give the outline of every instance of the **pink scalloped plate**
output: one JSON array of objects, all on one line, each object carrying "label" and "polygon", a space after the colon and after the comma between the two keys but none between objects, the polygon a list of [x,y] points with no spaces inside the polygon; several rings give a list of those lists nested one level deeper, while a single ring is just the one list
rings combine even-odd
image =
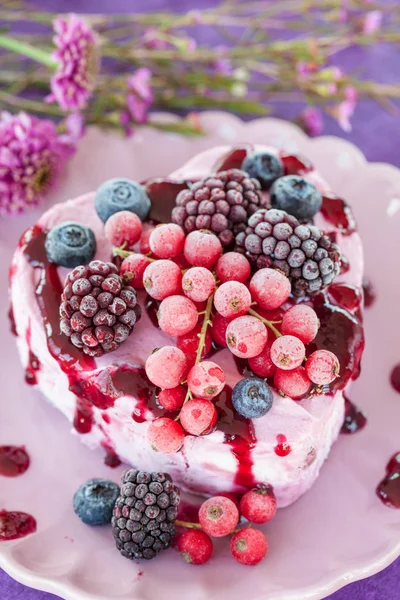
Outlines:
[{"label": "pink scalloped plate", "polygon": [[20,234],[38,218],[39,209],[15,219],[3,218],[0,222],[0,354],[1,358],[0,443],[25,445],[31,457],[31,466],[23,476],[0,481],[0,509],[27,511],[35,517],[38,525],[36,533],[16,541],[0,543],[0,566],[24,584],[48,591],[70,600],[149,600],[188,597],[192,600],[238,600],[245,597],[251,600],[291,600],[320,599],[349,582],[374,574],[400,555],[400,511],[385,507],[375,494],[375,488],[384,475],[386,462],[400,447],[400,397],[390,386],[389,377],[392,366],[399,361],[400,280],[398,266],[400,251],[400,171],[386,164],[368,164],[359,150],[345,141],[332,137],[309,139],[295,126],[279,120],[265,119],[245,123],[226,113],[208,112],[199,117],[208,135],[202,138],[190,139],[146,129],[141,130],[130,140],[91,129],[71,162],[58,190],[52,194],[47,203],[59,202],[94,189],[107,178],[125,176],[137,179],[170,173],[200,151],[215,145],[248,142],[270,144],[294,153],[299,152],[308,156],[337,193],[345,197],[353,206],[365,246],[366,272],[377,288],[378,298],[365,315],[367,343],[361,376],[352,389],[352,400],[364,409],[368,416],[367,428],[355,435],[341,436],[312,490],[290,507],[279,511],[277,516],[266,528],[270,549],[266,560],[255,568],[240,566],[231,559],[226,541],[218,542],[214,558],[202,568],[185,565],[173,549],[153,561],[139,564],[123,559],[115,549],[110,528],[91,528],[81,524],[72,511],[72,496],[79,484],[90,477],[104,476],[118,481],[123,467],[112,470],[103,464],[103,455],[82,445],[63,416],[47,404],[42,396],[26,384],[7,319],[7,269]]}]

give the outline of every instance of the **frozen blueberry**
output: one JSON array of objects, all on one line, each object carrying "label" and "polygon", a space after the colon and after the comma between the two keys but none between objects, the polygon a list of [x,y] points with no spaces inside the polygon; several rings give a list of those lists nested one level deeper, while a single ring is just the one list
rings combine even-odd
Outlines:
[{"label": "frozen blueberry", "polygon": [[290,175],[278,178],[270,189],[270,199],[272,207],[283,210],[299,219],[300,221],[309,220],[320,210],[322,203],[322,198],[320,192],[312,183],[297,175]]},{"label": "frozen blueberry", "polygon": [[232,402],[236,411],[244,417],[254,419],[265,415],[271,409],[273,401],[273,395],[271,389],[267,383],[261,379],[252,377],[240,380],[233,389],[232,396]]},{"label": "frozen blueberry", "polygon": [[88,264],[94,257],[96,250],[96,240],[93,231],[89,228],[83,225],[73,222],[64,222],[55,226],[47,233],[45,245],[47,256],[49,261],[68,268],[73,268],[79,265]]},{"label": "frozen blueberry", "polygon": [[119,494],[119,486],[115,483],[107,479],[96,478],[88,481],[80,486],[74,495],[73,502],[73,508],[78,517],[87,525],[99,525],[110,524],[115,503]]},{"label": "frozen blueberry", "polygon": [[269,189],[276,179],[283,176],[284,170],[283,164],[279,157],[274,154],[266,152],[255,152],[246,156],[242,164],[241,168],[248,173],[250,177],[258,179],[263,189]]},{"label": "frozen blueberry", "polygon": [[105,222],[114,214],[121,211],[130,211],[138,215],[141,220],[145,220],[150,210],[151,204],[150,200],[143,187],[139,184],[128,179],[111,179],[106,181],[97,189],[95,197],[95,208],[101,220]]}]

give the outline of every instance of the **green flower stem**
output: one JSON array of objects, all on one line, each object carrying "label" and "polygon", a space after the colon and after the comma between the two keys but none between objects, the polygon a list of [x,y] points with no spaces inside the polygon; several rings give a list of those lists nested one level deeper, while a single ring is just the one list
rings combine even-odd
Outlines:
[{"label": "green flower stem", "polygon": [[57,64],[49,53],[24,42],[13,38],[3,34],[0,34],[0,47],[31,59],[48,67],[53,70],[56,70]]},{"label": "green flower stem", "polygon": [[263,323],[274,333],[276,337],[281,337],[282,335],[279,331],[273,324],[274,323],[280,323],[275,321],[273,322],[268,320],[264,318],[258,313],[252,309],[250,308],[248,311],[249,314],[255,317],[261,321]]}]

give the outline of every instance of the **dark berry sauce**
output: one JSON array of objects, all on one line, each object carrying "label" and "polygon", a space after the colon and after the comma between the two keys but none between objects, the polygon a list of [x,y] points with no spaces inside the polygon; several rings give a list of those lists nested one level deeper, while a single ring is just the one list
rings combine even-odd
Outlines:
[{"label": "dark berry sauce", "polygon": [[280,457],[285,457],[289,455],[291,451],[291,448],[287,441],[287,440],[286,436],[282,434],[278,434],[276,437],[277,443],[274,449],[276,454]]},{"label": "dark berry sauce", "polygon": [[151,201],[151,210],[148,218],[158,223],[163,222],[170,222],[172,209],[175,207],[175,200],[180,191],[188,188],[188,183],[184,181],[171,181],[167,179],[158,178],[145,181],[145,189]]},{"label": "dark berry sauce", "polygon": [[152,324],[157,328],[159,327],[158,324],[158,319],[157,314],[160,302],[154,299],[147,295],[146,300],[144,306],[146,312]]},{"label": "dark berry sauce", "polygon": [[351,312],[359,310],[361,306],[362,299],[360,291],[357,287],[344,283],[332,283],[328,289],[328,295],[331,301],[342,308],[347,310]]},{"label": "dark berry sauce", "polygon": [[219,417],[217,426],[218,430],[224,432],[225,436],[224,443],[230,446],[231,450],[237,461],[237,469],[234,482],[239,486],[248,488],[256,486],[256,482],[252,472],[253,462],[251,454],[252,450],[255,446],[256,442],[253,425],[251,421],[242,416],[234,410],[231,399],[232,391],[229,386],[225,386],[225,390],[216,398],[215,403]]},{"label": "dark berry sauce", "polygon": [[35,225],[25,233],[20,242],[25,256],[32,267],[41,270],[39,283],[36,289],[36,296],[45,327],[49,352],[59,363],[63,371],[67,373],[73,368],[84,370],[95,368],[95,362],[69,341],[68,337],[61,333],[59,323],[60,319],[59,314],[60,299],[63,288],[57,272],[57,265],[48,261],[45,246],[46,233],[39,226]]},{"label": "dark berry sauce", "polygon": [[26,334],[26,339],[27,345],[29,349],[28,354],[28,362],[27,366],[25,370],[25,381],[30,385],[37,385],[37,380],[36,373],[40,368],[40,364],[38,359],[35,355],[30,348],[31,340],[31,328],[29,324]]},{"label": "dark berry sauce", "polygon": [[82,398],[77,397],[75,411],[73,421],[73,425],[76,431],[81,434],[86,434],[90,432],[94,423],[93,407],[90,401]]},{"label": "dark berry sauce", "polygon": [[110,467],[111,468],[115,468],[121,465],[121,461],[115,451],[110,448],[106,448],[106,454],[104,460],[104,464]]},{"label": "dark berry sauce", "polygon": [[350,206],[342,199],[332,193],[328,193],[323,196],[323,201],[321,209],[321,212],[326,220],[336,227],[343,235],[349,235],[357,230],[356,222]]},{"label": "dark berry sauce", "polygon": [[18,335],[17,332],[15,320],[14,313],[12,305],[10,305],[8,312],[8,317],[10,325],[10,330],[13,335],[16,336]]},{"label": "dark berry sauce", "polygon": [[372,283],[368,278],[364,278],[362,284],[364,296],[364,306],[367,308],[373,305],[376,299],[376,291]]},{"label": "dark berry sauce", "polygon": [[366,426],[367,422],[367,418],[364,412],[353,403],[345,396],[345,416],[343,424],[341,429],[341,433],[346,434],[351,434],[356,433],[361,430]]},{"label": "dark berry sauce", "polygon": [[400,508],[400,452],[394,455],[390,460],[386,468],[386,476],[380,483],[377,488],[377,495],[386,506],[393,508]]},{"label": "dark berry sauce", "polygon": [[0,475],[8,477],[16,477],[26,472],[30,464],[30,458],[24,447],[20,447],[8,445],[0,446]]},{"label": "dark berry sauce", "polygon": [[399,393],[400,393],[400,364],[397,364],[392,370],[390,377],[391,384],[395,391]]},{"label": "dark berry sauce", "polygon": [[279,155],[283,163],[284,167],[284,175],[301,175],[309,172],[313,170],[313,165],[309,159],[303,156],[299,155],[291,155],[284,151],[280,151]]},{"label": "dark berry sauce", "polygon": [[359,316],[353,315],[343,308],[334,305],[329,302],[324,294],[320,294],[313,300],[313,307],[317,314],[320,321],[320,327],[317,336],[312,342],[307,345],[307,354],[308,356],[316,350],[323,349],[331,351],[338,357],[340,365],[340,375],[330,386],[330,391],[333,392],[343,389],[349,381],[358,378],[360,371],[360,363],[365,341],[363,327]]},{"label": "dark berry sauce", "polygon": [[2,510],[0,513],[0,541],[8,541],[21,538],[35,532],[37,527],[35,519],[30,515],[26,513],[17,511],[10,511]]},{"label": "dark berry sauce", "polygon": [[222,157],[217,163],[211,170],[213,172],[219,172],[228,170],[233,169],[241,169],[242,164],[248,153],[253,150],[253,145],[244,145],[234,149]]},{"label": "dark berry sauce", "polygon": [[234,359],[237,371],[240,376],[245,377],[250,377],[254,376],[254,372],[250,369],[247,358],[245,359],[234,356]]}]

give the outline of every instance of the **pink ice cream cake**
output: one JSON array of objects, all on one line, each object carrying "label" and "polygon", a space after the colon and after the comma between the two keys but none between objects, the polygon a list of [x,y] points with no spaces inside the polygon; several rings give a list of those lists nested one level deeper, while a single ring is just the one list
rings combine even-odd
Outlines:
[{"label": "pink ice cream cake", "polygon": [[[168,472],[181,490],[208,497],[222,492],[241,493],[263,483],[273,487],[278,507],[289,506],[313,485],[343,425],[346,391],[359,374],[363,345],[363,248],[349,205],[334,194],[307,159],[286,154],[267,146],[217,147],[201,153],[167,178],[143,182],[133,205],[125,205],[133,217],[124,219],[125,187],[105,183],[102,191],[90,192],[52,207],[23,235],[12,262],[10,283],[11,311],[18,347],[27,378],[70,421],[73,433],[92,449],[100,447],[125,463],[146,471]],[[57,247],[57,236],[66,223],[61,244]],[[83,246],[79,225],[87,234]]]}]

